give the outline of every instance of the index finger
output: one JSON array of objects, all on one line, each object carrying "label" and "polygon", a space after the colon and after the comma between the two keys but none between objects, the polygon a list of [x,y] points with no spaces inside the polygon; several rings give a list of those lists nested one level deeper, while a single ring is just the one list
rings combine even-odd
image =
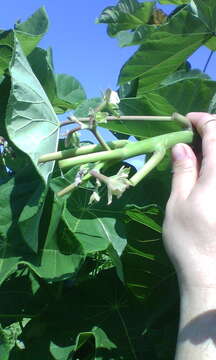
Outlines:
[{"label": "index finger", "polygon": [[187,117],[191,122],[198,132],[202,138],[202,152],[203,156],[202,161],[199,177],[199,182],[204,182],[209,184],[213,184],[216,188],[216,114],[212,114],[201,112],[194,112],[187,114]]}]

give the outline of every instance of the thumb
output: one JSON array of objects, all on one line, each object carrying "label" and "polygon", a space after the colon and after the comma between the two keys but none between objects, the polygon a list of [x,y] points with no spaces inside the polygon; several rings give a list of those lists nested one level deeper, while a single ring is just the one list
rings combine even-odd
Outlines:
[{"label": "thumb", "polygon": [[195,154],[189,146],[185,144],[176,144],[172,149],[173,172],[172,185],[172,189],[171,194],[185,199],[189,196],[196,182],[198,176],[197,161]]}]

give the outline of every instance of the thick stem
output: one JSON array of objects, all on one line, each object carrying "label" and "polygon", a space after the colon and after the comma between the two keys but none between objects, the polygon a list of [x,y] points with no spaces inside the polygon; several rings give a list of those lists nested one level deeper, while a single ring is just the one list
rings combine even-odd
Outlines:
[{"label": "thick stem", "polygon": [[152,156],[144,165],[140,170],[136,172],[136,174],[132,176],[129,180],[132,186],[136,186],[151,170],[157,166],[164,157],[166,153],[166,149],[165,148],[161,148],[161,149],[155,152]]},{"label": "thick stem", "polygon": [[[87,154],[91,154],[97,152],[103,151],[104,149],[101,144],[94,144],[96,145],[91,145],[83,146],[77,149],[69,149],[43,155],[39,158],[38,163],[44,163],[49,161],[60,160],[69,158],[73,156],[78,156]],[[130,143],[132,143],[130,141],[126,140],[116,140],[118,141],[113,141],[107,143],[111,150],[112,149],[116,149],[121,148]]]},{"label": "thick stem", "polygon": [[90,162],[95,162],[99,161],[102,162],[112,160],[116,160],[120,161],[139,155],[147,153],[151,153],[156,151],[163,146],[166,150],[167,149],[178,143],[182,142],[187,143],[191,143],[193,139],[193,134],[192,130],[184,130],[186,131],[181,131],[162,135],[140,141],[134,142],[136,143],[131,143],[122,148],[109,151],[104,151],[97,153],[71,158],[64,160],[59,161],[59,165],[61,169],[71,168],[72,166],[84,164]]}]

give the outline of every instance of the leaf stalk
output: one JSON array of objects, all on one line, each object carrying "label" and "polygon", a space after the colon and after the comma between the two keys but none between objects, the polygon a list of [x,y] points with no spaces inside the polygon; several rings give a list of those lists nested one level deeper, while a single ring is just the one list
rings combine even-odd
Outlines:
[{"label": "leaf stalk", "polygon": [[164,157],[166,153],[166,149],[163,147],[159,150],[154,152],[154,153],[150,159],[145,163],[143,167],[132,176],[129,180],[132,186],[136,186],[139,182],[143,180],[144,177],[160,163]]}]

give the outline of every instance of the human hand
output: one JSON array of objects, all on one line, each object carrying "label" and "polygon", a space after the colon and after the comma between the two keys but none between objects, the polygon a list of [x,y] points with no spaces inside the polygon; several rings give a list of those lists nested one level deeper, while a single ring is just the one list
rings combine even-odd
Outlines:
[{"label": "human hand", "polygon": [[214,115],[206,113],[189,113],[187,116],[202,138],[202,160],[197,159],[191,147],[185,144],[178,144],[172,149],[173,163],[173,174],[171,194],[166,207],[166,212],[163,227],[163,237],[166,250],[176,270],[180,286],[204,288],[216,287],[216,119],[212,121]]}]

